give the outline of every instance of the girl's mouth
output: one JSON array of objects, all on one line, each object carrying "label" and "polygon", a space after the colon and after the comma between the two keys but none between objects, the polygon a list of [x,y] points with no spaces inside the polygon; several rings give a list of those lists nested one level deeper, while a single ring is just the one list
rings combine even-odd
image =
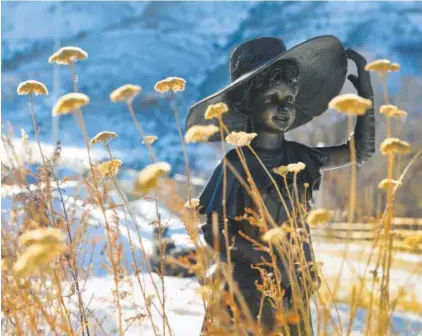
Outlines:
[{"label": "girl's mouth", "polygon": [[291,118],[287,115],[281,115],[279,116],[274,116],[273,118],[275,121],[285,123],[289,121],[290,119]]}]

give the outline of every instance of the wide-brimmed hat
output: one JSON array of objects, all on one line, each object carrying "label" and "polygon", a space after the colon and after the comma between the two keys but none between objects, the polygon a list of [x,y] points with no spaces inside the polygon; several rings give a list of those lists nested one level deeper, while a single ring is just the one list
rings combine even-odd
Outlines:
[{"label": "wide-brimmed hat", "polygon": [[[320,115],[327,110],[329,101],[340,93],[345,81],[347,73],[347,58],[345,50],[341,42],[335,36],[319,36],[306,41],[288,50],[281,39],[270,37],[265,37],[252,40],[242,44],[233,51],[230,60],[231,83],[221,90],[205,98],[191,107],[186,122],[186,130],[195,125],[218,125],[217,119],[207,120],[204,115],[208,106],[216,103],[223,102],[229,106],[229,112],[223,114],[223,120],[229,131],[247,131],[249,115],[235,108],[237,102],[235,97],[242,97],[241,93],[246,90],[250,83],[256,79],[259,74],[266,73],[270,74],[273,70],[293,63],[299,72],[299,80],[296,98],[296,117],[289,130],[296,128],[310,121],[315,117]],[[221,139],[218,132],[208,140],[217,142]]]}]

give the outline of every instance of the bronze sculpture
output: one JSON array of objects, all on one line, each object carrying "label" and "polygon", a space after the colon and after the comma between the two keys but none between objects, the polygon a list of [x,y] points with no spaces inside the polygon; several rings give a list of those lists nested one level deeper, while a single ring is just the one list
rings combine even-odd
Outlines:
[{"label": "bronze sculpture", "polygon": [[[252,150],[247,147],[242,148],[245,160],[267,210],[274,222],[280,225],[291,218],[292,205],[288,203],[287,208],[281,203],[277,187],[286,198],[294,182],[291,177],[287,177],[287,183],[278,175],[272,172],[273,168],[302,161],[307,167],[298,174],[296,183],[298,196],[308,211],[311,206],[312,192],[318,189],[322,170],[339,167],[349,164],[351,160],[349,141],[341,145],[321,148],[311,148],[295,142],[285,140],[284,133],[308,122],[325,111],[330,100],[340,93],[347,76],[347,58],[351,59],[357,66],[358,76],[352,75],[348,76],[360,96],[374,101],[369,73],[363,70],[366,62],[361,55],[350,49],[345,50],[340,41],[332,36],[320,36],[307,41],[291,49],[287,50],[282,40],[268,37],[251,40],[241,45],[233,51],[230,61],[231,84],[215,94],[202,100],[191,108],[186,124],[186,129],[194,125],[204,125],[218,122],[204,119],[204,113],[207,106],[224,101],[231,111],[223,115],[223,121],[229,131],[244,131],[257,133],[251,144]],[[252,267],[268,257],[267,253],[256,250],[244,234],[258,241],[261,237],[260,230],[245,220],[239,220],[246,208],[256,209],[256,204],[230,169],[226,170],[226,192],[223,194],[223,162],[219,162],[200,197],[201,212],[207,215],[207,221],[203,228],[204,238],[211,247],[215,244],[212,228],[212,213],[218,213],[220,255],[223,261],[227,256],[223,234],[225,213],[228,220],[227,226],[230,239],[234,238],[235,245],[231,252],[231,259],[234,266],[233,277],[246,301],[252,314],[256,318],[260,310],[262,294],[256,287],[255,283],[260,280],[260,273]],[[356,155],[357,164],[365,163],[375,151],[375,121],[374,112],[372,108],[364,115],[358,117],[354,132]],[[292,278],[287,273],[285,260],[280,257],[278,266],[285,292],[284,300],[287,308],[293,305]],[[268,333],[278,328],[273,308],[268,300],[264,300],[260,318]],[[235,149],[226,154],[225,159],[246,182],[247,176]],[[290,335],[312,334],[311,323],[303,320],[296,326],[290,326]],[[314,262],[311,237],[301,247],[307,263]],[[318,284],[319,279],[315,272],[311,272],[312,281]],[[219,133],[208,140],[219,141]],[[309,228],[306,224],[304,228],[309,236]],[[295,276],[300,280],[301,276],[298,271]],[[223,210],[223,197],[226,202]],[[310,311],[308,301],[306,309]]]}]

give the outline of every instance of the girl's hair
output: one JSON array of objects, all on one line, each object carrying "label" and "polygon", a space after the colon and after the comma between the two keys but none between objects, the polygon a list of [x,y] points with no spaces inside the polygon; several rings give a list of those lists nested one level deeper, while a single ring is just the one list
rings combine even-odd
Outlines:
[{"label": "girl's hair", "polygon": [[299,70],[297,64],[292,60],[285,60],[276,65],[278,67],[270,67],[257,75],[241,88],[241,94],[240,92],[234,96],[228,98],[232,101],[230,105],[240,113],[244,115],[250,115],[252,102],[255,97],[260,94],[263,90],[267,90],[272,87],[283,83],[293,88],[295,95],[298,93],[300,76]]}]

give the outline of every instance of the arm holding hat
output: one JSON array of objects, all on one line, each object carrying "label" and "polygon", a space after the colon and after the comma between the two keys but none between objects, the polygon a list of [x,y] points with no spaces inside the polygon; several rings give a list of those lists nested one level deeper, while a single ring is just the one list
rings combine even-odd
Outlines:
[{"label": "arm holding hat", "polygon": [[[356,89],[359,96],[372,100],[372,106],[364,115],[358,116],[355,128],[353,134],[355,142],[356,156],[356,163],[361,164],[366,163],[372,156],[375,152],[375,131],[374,98],[373,90],[371,85],[370,74],[364,69],[367,62],[363,56],[351,49],[347,49],[346,52],[348,58],[354,61],[357,67],[358,75],[349,75],[348,78],[352,83]],[[330,169],[342,167],[351,163],[350,142],[350,136],[348,142],[342,145],[316,148],[327,156],[327,162],[322,169]]]}]

